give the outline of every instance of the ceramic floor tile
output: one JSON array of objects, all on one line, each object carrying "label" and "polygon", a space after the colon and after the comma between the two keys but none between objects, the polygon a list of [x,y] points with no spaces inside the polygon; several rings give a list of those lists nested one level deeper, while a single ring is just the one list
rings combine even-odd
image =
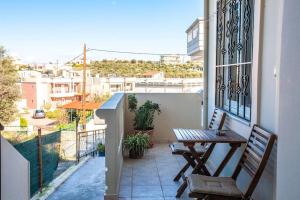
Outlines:
[{"label": "ceramic floor tile", "polygon": [[132,183],[133,185],[137,185],[142,186],[142,185],[147,186],[156,186],[160,185],[160,181],[158,176],[141,175],[136,175],[132,177],[134,178],[133,179]]},{"label": "ceramic floor tile", "polygon": [[132,195],[132,197],[147,197],[151,198],[156,197],[163,197],[163,195],[162,191],[161,186],[133,186]]},{"label": "ceramic floor tile", "polygon": [[[127,190],[123,188],[123,196],[124,200],[130,199],[135,200],[167,200],[176,199],[175,196],[178,188],[181,184],[182,181],[176,182],[173,181],[174,176],[175,176],[185,163],[185,160],[179,156],[172,155],[170,150],[167,144],[155,144],[154,148],[146,150],[144,157],[141,159],[130,159],[126,158],[124,161],[121,183],[121,188],[125,186],[131,179],[132,188],[128,187],[132,192],[130,198]],[[180,199],[189,199],[188,194],[185,192]],[[128,176],[129,173],[132,176]]]},{"label": "ceramic floor tile", "polygon": [[131,198],[132,194],[132,187],[130,186],[120,186],[119,197],[124,197],[129,198],[127,197]]}]

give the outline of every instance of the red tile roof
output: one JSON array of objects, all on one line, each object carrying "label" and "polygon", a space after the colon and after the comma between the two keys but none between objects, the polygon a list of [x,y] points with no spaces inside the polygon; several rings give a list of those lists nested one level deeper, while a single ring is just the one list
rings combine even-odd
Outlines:
[{"label": "red tile roof", "polygon": [[150,76],[160,73],[159,71],[151,71],[144,73],[143,76]]},{"label": "red tile roof", "polygon": [[71,109],[82,110],[84,108],[87,110],[92,110],[96,109],[100,107],[101,103],[93,102],[86,102],[83,108],[82,102],[78,101],[75,101],[71,102],[62,106],[63,108],[67,109]]}]

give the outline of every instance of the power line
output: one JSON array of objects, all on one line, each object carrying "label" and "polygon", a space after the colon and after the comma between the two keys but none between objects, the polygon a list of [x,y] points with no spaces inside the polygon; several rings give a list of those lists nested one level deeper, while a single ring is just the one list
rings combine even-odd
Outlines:
[{"label": "power line", "polygon": [[101,52],[116,53],[130,54],[145,55],[154,55],[159,56],[168,55],[172,56],[173,54],[173,56],[177,55],[184,56],[187,54],[173,53],[160,53],[144,52],[138,52],[126,51],[110,50],[100,49],[96,49],[88,48],[87,51],[97,51]]},{"label": "power line", "polygon": [[[87,52],[94,51],[102,52],[113,53],[130,54],[141,55],[145,55],[162,56],[180,56],[186,56],[186,54],[176,53],[160,53],[144,52],[139,52],[125,51],[111,50],[101,49],[89,48],[88,47]],[[74,60],[75,60],[80,57],[83,56],[83,53],[82,53],[65,62],[63,65],[65,65]]]},{"label": "power line", "polygon": [[75,60],[83,55],[83,53],[82,53],[78,55],[64,63],[63,65],[65,65],[74,60]]}]

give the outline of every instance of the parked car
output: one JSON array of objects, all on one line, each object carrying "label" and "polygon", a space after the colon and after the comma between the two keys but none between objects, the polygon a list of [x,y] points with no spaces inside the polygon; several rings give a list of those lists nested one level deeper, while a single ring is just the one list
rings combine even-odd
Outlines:
[{"label": "parked car", "polygon": [[38,109],[40,110],[35,110],[33,116],[33,118],[37,119],[41,118],[45,118],[45,114],[44,110],[42,110]]}]

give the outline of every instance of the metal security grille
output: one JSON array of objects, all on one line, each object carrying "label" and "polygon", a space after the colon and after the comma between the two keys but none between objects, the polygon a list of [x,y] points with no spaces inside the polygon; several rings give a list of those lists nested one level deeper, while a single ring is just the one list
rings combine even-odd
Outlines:
[{"label": "metal security grille", "polygon": [[252,56],[252,47],[253,39],[252,35],[253,23],[253,10],[254,0],[219,0],[217,3],[216,52],[216,80],[215,103],[217,107],[237,116],[250,122],[251,112],[251,78]]}]

